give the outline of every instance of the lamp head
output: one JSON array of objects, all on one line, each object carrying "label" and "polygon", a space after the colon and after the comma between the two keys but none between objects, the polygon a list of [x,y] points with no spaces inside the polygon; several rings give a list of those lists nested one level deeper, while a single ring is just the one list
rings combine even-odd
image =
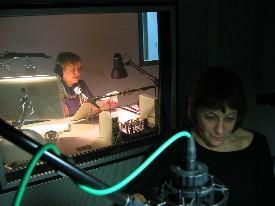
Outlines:
[{"label": "lamp head", "polygon": [[116,79],[126,78],[128,75],[126,69],[125,69],[122,57],[123,56],[119,53],[115,53],[113,59],[113,68],[111,74],[111,78]]}]

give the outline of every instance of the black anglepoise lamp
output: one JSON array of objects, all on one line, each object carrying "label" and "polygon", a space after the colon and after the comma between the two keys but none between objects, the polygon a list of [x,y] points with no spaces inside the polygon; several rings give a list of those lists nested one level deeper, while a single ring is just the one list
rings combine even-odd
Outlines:
[{"label": "black anglepoise lamp", "polygon": [[159,81],[158,79],[147,72],[139,66],[136,64],[130,59],[125,62],[123,62],[123,59],[121,54],[119,53],[115,53],[113,59],[113,67],[111,75],[111,78],[115,79],[119,79],[126,78],[128,75],[124,65],[128,66],[129,65],[131,66],[139,72],[146,76],[152,81],[153,81],[154,85],[157,87],[159,83]]},{"label": "black anglepoise lamp", "polygon": [[122,60],[122,55],[119,53],[115,53],[113,59],[113,67],[111,75],[111,78],[115,79],[119,79],[126,78],[128,75],[126,69],[124,67],[123,58]]}]

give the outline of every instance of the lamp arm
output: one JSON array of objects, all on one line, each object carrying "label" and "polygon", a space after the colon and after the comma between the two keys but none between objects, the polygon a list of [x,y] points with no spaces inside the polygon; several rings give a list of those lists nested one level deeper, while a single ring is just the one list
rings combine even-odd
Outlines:
[{"label": "lamp arm", "polygon": [[125,63],[125,65],[129,65],[136,69],[136,70],[146,76],[152,81],[153,81],[156,86],[158,86],[159,80],[155,77],[149,73],[147,72],[141,67],[136,64],[130,60],[129,61]]}]

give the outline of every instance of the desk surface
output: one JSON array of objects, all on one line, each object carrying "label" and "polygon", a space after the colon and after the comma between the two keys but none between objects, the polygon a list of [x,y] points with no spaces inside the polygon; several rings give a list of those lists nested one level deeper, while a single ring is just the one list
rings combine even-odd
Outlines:
[{"label": "desk surface", "polygon": [[[25,125],[23,125],[22,130],[23,132],[27,130],[35,131],[41,135],[33,134],[35,135],[29,135],[33,132],[26,134],[37,141],[43,144],[48,142],[44,134],[49,131],[55,131],[58,135],[56,139],[53,139],[54,143],[58,148],[62,154],[67,155],[72,155],[99,148],[109,146],[113,144],[113,137],[112,132],[113,131],[109,132],[110,127],[112,131],[112,125],[108,127],[102,122],[99,125],[99,117],[94,118],[96,119],[81,121],[71,121],[71,118],[57,119],[36,123]],[[29,154],[7,140],[1,138],[0,145],[0,149],[3,160],[7,163],[28,160],[32,157]],[[113,117],[118,117],[118,122],[123,123],[131,119],[135,119],[139,117],[138,113],[123,108],[117,108],[111,111],[111,122]],[[137,106],[134,107],[138,110]],[[108,132],[106,134],[106,129]]]},{"label": "desk surface", "polygon": [[[63,155],[72,155],[84,151],[104,147],[111,145],[113,141],[103,136],[100,132],[99,118],[98,116],[93,119],[89,121],[88,120],[80,121],[71,121],[70,116],[69,118],[50,120],[45,122],[41,122],[23,126],[22,129],[29,129],[33,130],[37,132],[45,139],[45,133],[50,130],[57,131],[58,133],[58,138],[55,144]],[[124,109],[119,108],[112,110],[111,117],[118,117],[119,122],[123,123],[130,119],[134,119],[139,117],[138,114],[126,110]],[[137,106],[133,107],[137,109]]]},{"label": "desk surface", "polygon": [[[86,120],[77,122],[71,121],[70,118],[64,118],[66,119],[51,120],[44,122],[37,123],[23,126],[22,129],[30,129],[35,131],[39,133],[44,139],[44,143],[48,142],[45,137],[45,133],[50,130],[58,132],[58,138],[53,142],[64,155],[72,155],[80,152],[86,150],[95,149],[93,145],[95,141],[99,140],[104,139],[99,132],[99,124],[97,123],[92,124],[92,123]],[[108,146],[108,145],[102,143],[101,147]]]},{"label": "desk surface", "polygon": [[[69,127],[71,127],[70,131],[60,133],[58,141],[56,145],[61,152],[62,153],[66,155],[74,154],[80,152],[84,150],[94,149],[96,149],[92,147],[93,143],[99,139],[100,139],[104,138],[99,134],[99,124],[83,123],[74,123]],[[104,146],[103,144],[102,147]]]}]

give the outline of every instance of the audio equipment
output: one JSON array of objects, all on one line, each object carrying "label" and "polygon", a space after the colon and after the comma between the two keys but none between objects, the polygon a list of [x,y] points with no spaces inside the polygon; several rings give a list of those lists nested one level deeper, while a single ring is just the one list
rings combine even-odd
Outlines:
[{"label": "audio equipment", "polygon": [[211,175],[209,175],[207,165],[196,160],[196,152],[195,143],[193,138],[188,138],[187,143],[185,156],[184,165],[172,165],[170,169],[171,169],[171,177],[169,181],[165,182],[160,186],[159,191],[159,196],[164,206],[168,205],[183,206],[226,206],[228,200],[229,190],[223,184],[223,183],[216,179]]},{"label": "audio equipment", "polygon": [[97,105],[96,101],[92,98],[87,97],[82,91],[82,90],[79,84],[74,88],[74,92],[78,95],[81,95],[84,100],[84,101],[88,101],[87,100],[93,104],[96,108],[100,109],[99,105]]}]

